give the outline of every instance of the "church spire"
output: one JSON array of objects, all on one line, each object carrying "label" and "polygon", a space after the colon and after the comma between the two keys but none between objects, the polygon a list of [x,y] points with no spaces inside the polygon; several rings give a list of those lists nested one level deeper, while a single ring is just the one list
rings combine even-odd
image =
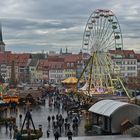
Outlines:
[{"label": "church spire", "polygon": [[2,29],[1,22],[0,24],[0,52],[4,52],[5,50],[5,43],[3,42]]},{"label": "church spire", "polygon": [[62,52],[62,48],[60,48],[60,54],[64,53]]},{"label": "church spire", "polygon": [[0,25],[0,42],[4,41],[3,40],[2,37],[2,33],[1,22]]}]

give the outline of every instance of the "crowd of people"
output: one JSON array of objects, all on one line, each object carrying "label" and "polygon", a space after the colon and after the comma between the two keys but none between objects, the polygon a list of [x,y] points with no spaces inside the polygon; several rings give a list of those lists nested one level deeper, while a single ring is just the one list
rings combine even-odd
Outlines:
[{"label": "crowd of people", "polygon": [[[57,114],[56,115],[48,116],[47,120],[48,122],[47,137],[49,137],[51,132],[53,133],[56,140],[57,140],[59,135],[59,137],[63,135],[65,136],[68,136],[69,140],[72,139],[72,135],[75,136],[79,135],[78,134],[78,130],[80,122],[80,116],[79,112],[73,114],[72,109],[71,111],[70,107],[75,107],[79,104],[78,103],[75,99],[70,96],[63,95],[55,93],[53,94],[48,94],[48,104],[49,108],[51,108],[53,107],[55,111],[56,109]],[[67,115],[65,116],[62,115],[65,110],[67,113]]]},{"label": "crowd of people", "polygon": [[[64,137],[62,136],[68,137],[69,140],[72,140],[72,136],[78,136],[79,126],[79,125],[81,121],[81,114],[79,110],[79,107],[80,103],[78,99],[71,93],[72,94],[61,94],[58,92],[49,92],[51,93],[46,93],[46,100],[48,104],[47,105],[49,109],[49,111],[53,109],[54,110],[54,114],[48,114],[46,120],[47,121],[46,134],[47,138],[54,136],[55,140],[58,140],[59,137]],[[17,128],[16,124],[11,122],[9,123],[5,122],[5,124],[6,130],[10,131],[10,134],[13,130],[14,132],[13,138],[17,139],[19,132],[18,134],[19,130]],[[24,108],[23,109],[23,113],[18,114],[19,120],[21,124],[23,122],[23,118],[26,112]],[[15,135],[16,133],[17,135]]]}]

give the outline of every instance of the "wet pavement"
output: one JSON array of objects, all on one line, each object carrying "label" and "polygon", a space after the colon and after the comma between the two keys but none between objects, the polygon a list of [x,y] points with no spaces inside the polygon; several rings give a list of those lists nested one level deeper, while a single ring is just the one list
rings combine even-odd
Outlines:
[{"label": "wet pavement", "polygon": [[[139,140],[140,138],[138,137],[134,137],[136,138],[132,137],[123,135],[124,136],[120,135],[113,135],[109,136],[84,136],[80,137],[82,136],[74,137],[73,136],[72,140]],[[66,137],[62,137],[58,140],[67,140],[67,138]],[[46,138],[42,138],[39,140],[46,140]],[[49,140],[54,140],[54,138],[49,138]]]},{"label": "wet pavement", "polygon": [[[48,127],[48,123],[47,118],[50,114],[50,116],[58,114],[58,110],[56,110],[52,107],[53,108],[49,108],[48,104],[48,100],[46,98],[46,102],[45,105],[41,105],[34,107],[30,107],[31,110],[32,108],[31,115],[32,113],[32,118],[35,126],[38,130],[40,124],[41,126],[42,124],[43,135],[42,140],[46,139],[47,135],[46,137],[46,132]],[[23,108],[24,107],[19,107],[17,113],[10,113],[10,111],[7,112],[7,116],[9,117],[11,116],[16,117],[16,126],[17,124],[19,131],[21,128],[22,124],[25,117],[26,112],[25,111]],[[10,132],[8,128],[7,132],[5,126],[0,125],[0,140],[8,140],[13,138],[13,129],[11,133]],[[86,135],[84,133],[84,128],[85,120],[83,116],[81,119],[81,122],[79,126],[78,136],[82,136]],[[60,111],[60,115],[61,113],[64,118],[67,116],[67,113],[64,111]],[[53,132],[51,124],[50,127],[50,137],[53,137]],[[23,118],[22,116],[22,123],[19,118],[19,114],[22,114]],[[63,138],[65,135],[63,131],[62,136]]]},{"label": "wet pavement", "polygon": [[[44,106],[42,105],[34,107],[30,107],[32,110],[32,118],[37,129],[40,124],[42,125],[43,135],[43,137],[39,139],[41,140],[45,140],[48,139],[46,135],[46,132],[48,125],[47,119],[48,115],[52,116],[57,114],[57,111],[53,108],[49,108],[48,104],[48,100],[46,100],[46,104]],[[79,126],[79,131],[78,136],[74,136],[73,139],[74,140],[113,140],[139,140],[139,138],[132,138],[131,136],[125,135],[101,136],[85,136],[84,130],[84,126],[85,122],[84,115],[82,119],[81,117],[81,122]],[[0,140],[9,140],[13,139],[13,130],[11,134],[9,130],[9,128],[7,132],[4,125],[3,127],[1,124],[0,129]],[[7,112],[7,116],[11,116],[16,117],[16,122],[19,129],[21,128],[21,123],[19,117],[20,112],[23,116],[22,121],[23,122],[25,116],[25,112],[23,108],[24,107],[19,107],[18,110],[17,114],[13,113]],[[67,137],[65,137],[64,133],[62,133],[62,137],[59,138],[59,140],[67,140]],[[54,140],[53,133],[52,129],[51,132],[49,140]],[[64,118],[68,115],[66,114],[68,113],[60,111],[62,112],[60,112]]]}]

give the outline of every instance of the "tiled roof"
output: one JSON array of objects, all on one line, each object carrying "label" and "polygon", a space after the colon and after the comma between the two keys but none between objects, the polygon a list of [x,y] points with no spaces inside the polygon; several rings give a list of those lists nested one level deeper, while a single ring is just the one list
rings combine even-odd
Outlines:
[{"label": "tiled roof", "polygon": [[140,60],[140,54],[135,54],[136,57],[139,62]]},{"label": "tiled roof", "polygon": [[109,53],[112,54],[117,54],[123,56],[123,58],[130,59],[135,59],[133,58],[137,59],[136,58],[134,50],[109,50]]},{"label": "tiled roof", "polygon": [[72,55],[67,55],[65,56],[65,60],[63,61],[68,62],[77,62],[79,59],[80,55],[78,54],[70,54]]},{"label": "tiled roof", "polygon": [[7,57],[7,65],[11,65],[12,61],[16,62],[15,63],[15,65],[20,66],[26,66],[28,62],[29,57],[30,59],[30,54],[8,54]]},{"label": "tiled roof", "polygon": [[56,55],[54,56],[48,56],[47,60],[52,62],[53,61],[60,62],[64,62],[64,56]]},{"label": "tiled roof", "polygon": [[20,91],[19,94],[20,98],[25,98],[30,94],[34,99],[38,99],[36,98],[41,97],[42,94],[41,91],[37,90],[29,89],[30,90]]},{"label": "tiled roof", "polygon": [[44,59],[46,60],[39,60],[39,62],[37,66],[37,69],[40,70],[47,70],[48,64],[48,60]]}]

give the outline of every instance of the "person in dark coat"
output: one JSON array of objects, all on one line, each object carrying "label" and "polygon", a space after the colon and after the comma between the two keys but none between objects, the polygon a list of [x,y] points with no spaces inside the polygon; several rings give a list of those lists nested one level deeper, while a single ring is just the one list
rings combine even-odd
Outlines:
[{"label": "person in dark coat", "polygon": [[67,133],[68,140],[72,140],[72,133],[70,129],[69,129]]},{"label": "person in dark coat", "polygon": [[51,137],[50,136],[50,131],[51,130],[47,129],[47,138]]},{"label": "person in dark coat", "polygon": [[50,124],[51,119],[50,115],[49,117],[48,115],[48,121]]},{"label": "person in dark coat", "polygon": [[57,130],[54,134],[55,140],[58,140],[60,135],[59,134]]},{"label": "person in dark coat", "polygon": [[52,119],[53,122],[55,120],[55,116],[53,114]]}]

